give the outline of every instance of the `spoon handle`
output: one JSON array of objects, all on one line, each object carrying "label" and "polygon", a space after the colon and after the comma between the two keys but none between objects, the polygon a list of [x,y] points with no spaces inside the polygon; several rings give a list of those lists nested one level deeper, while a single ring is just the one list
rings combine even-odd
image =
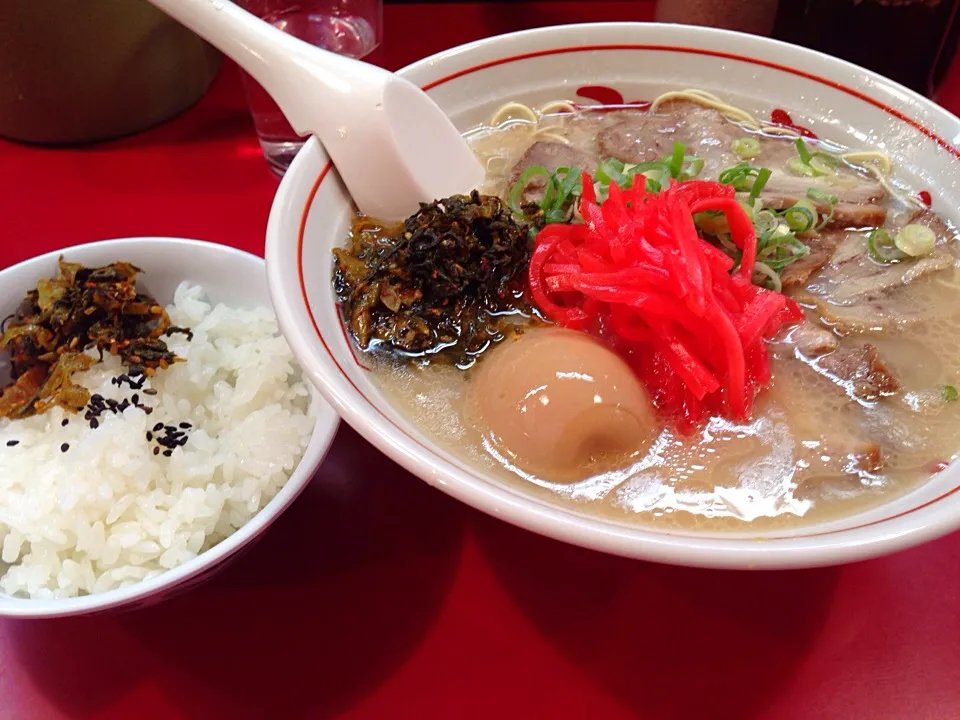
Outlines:
[{"label": "spoon handle", "polygon": [[[357,75],[372,76],[386,73],[382,69],[323,50],[283,32],[227,0],[150,0],[151,3],[212,44],[232,59],[249,74],[272,96],[295,131],[302,137],[312,133],[321,134],[317,119],[324,121],[331,98],[349,91],[347,79]],[[323,95],[326,101],[318,104],[316,95]],[[312,88],[313,96],[304,93],[304,88]]]}]

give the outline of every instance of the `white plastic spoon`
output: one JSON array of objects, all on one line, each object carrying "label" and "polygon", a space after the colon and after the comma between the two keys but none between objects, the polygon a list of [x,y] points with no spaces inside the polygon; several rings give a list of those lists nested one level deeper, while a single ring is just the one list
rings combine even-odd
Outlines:
[{"label": "white plastic spoon", "polygon": [[287,34],[225,0],[150,0],[153,4],[220,49],[249,73],[275,100],[295,131],[302,136],[313,134],[321,141],[361,212],[385,220],[401,220],[417,210],[419,203],[468,192],[481,184],[484,170],[448,117],[420,88],[400,77],[376,66],[320,49]]}]

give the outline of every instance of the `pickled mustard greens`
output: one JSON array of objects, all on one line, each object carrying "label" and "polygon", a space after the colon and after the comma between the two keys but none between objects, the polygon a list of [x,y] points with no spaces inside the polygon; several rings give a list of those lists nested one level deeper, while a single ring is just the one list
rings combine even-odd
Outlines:
[{"label": "pickled mustard greens", "polygon": [[71,383],[71,376],[94,365],[95,359],[83,353],[91,349],[118,356],[131,372],[149,374],[180,360],[161,338],[176,332],[190,334],[187,330],[173,327],[165,310],[150,296],[136,291],[136,278],[141,270],[124,261],[98,268],[85,268],[79,264],[66,262],[60,258],[56,277],[41,279],[26,296],[17,311],[4,322],[0,336],[0,349],[9,353],[11,364],[11,383],[0,391],[0,417],[21,418],[40,413],[56,405],[73,412],[83,409],[89,399],[89,392]]},{"label": "pickled mustard greens", "polygon": [[359,218],[354,224],[351,246],[334,251],[336,259],[334,282],[343,315],[357,344],[363,349],[378,347],[410,355],[441,355],[461,365],[468,365],[474,357],[511,329],[506,315],[525,309],[522,297],[530,249],[526,226],[517,223],[498,197],[481,196],[475,191],[469,196],[455,196],[424,206],[399,227],[384,227],[370,218]]}]

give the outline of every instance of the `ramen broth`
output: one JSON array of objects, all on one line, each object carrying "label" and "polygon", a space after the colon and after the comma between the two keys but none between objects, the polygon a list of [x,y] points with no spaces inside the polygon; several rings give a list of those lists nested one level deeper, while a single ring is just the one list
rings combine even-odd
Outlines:
[{"label": "ramen broth", "polygon": [[[778,529],[852,514],[907,491],[955,456],[960,425],[960,404],[945,397],[942,389],[960,381],[960,281],[951,261],[895,290],[890,301],[915,313],[877,332],[856,332],[819,317],[816,302],[832,271],[828,265],[790,292],[805,306],[809,321],[841,348],[859,348],[868,342],[899,382],[898,391],[875,399],[860,399],[814,357],[803,356],[789,331],[770,344],[772,377],[769,388],[757,398],[750,420],[741,424],[715,417],[690,438],[665,427],[644,450],[595,466],[583,477],[572,480],[537,476],[514,466],[497,447],[471,399],[471,387],[485,358],[466,371],[444,363],[418,363],[372,354],[373,374],[385,395],[420,431],[466,462],[514,487],[578,511],[666,528],[720,531]],[[536,139],[567,143],[599,163],[598,136],[622,121],[630,111],[566,112],[543,118],[537,130],[526,120],[509,118],[469,133],[470,144],[488,171],[482,192],[505,197],[518,163]],[[704,157],[703,177],[715,178],[721,168],[737,160],[710,150],[728,146],[728,135],[718,139],[716,126],[708,124],[688,151]],[[754,162],[775,164],[792,151],[793,137],[769,141]],[[910,211],[896,197],[883,198],[889,225]],[[873,180],[855,169],[843,167],[839,180]],[[955,252],[955,235],[950,228],[949,253]]]}]

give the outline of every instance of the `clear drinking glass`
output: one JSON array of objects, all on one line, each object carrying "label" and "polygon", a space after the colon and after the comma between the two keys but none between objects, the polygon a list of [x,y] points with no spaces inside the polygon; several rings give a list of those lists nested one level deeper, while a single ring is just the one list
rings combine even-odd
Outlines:
[{"label": "clear drinking glass", "polygon": [[[281,30],[298,38],[329,51],[376,64],[380,62],[379,51],[382,39],[382,0],[242,0],[238,0],[240,6]],[[264,156],[271,168],[278,174],[282,175],[304,142],[291,127],[277,105],[265,90],[247,74],[243,73],[249,105]]]}]

